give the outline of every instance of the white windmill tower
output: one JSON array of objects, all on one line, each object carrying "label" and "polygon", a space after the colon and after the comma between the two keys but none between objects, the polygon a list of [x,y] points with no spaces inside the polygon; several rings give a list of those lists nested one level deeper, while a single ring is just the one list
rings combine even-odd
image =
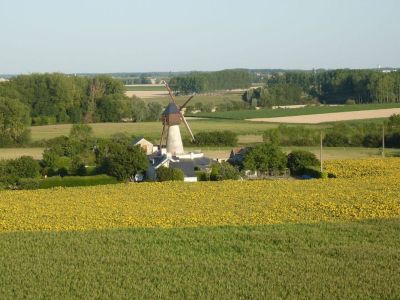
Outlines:
[{"label": "white windmill tower", "polygon": [[164,80],[165,87],[167,88],[170,98],[170,102],[162,114],[161,119],[163,126],[160,142],[160,148],[161,150],[165,139],[166,150],[168,154],[169,153],[175,156],[183,155],[184,153],[183,144],[179,126],[183,122],[189,133],[193,141],[194,140],[194,136],[192,131],[189,126],[182,112],[182,111],[191,100],[193,99],[194,95],[190,96],[189,98],[183,105],[179,106],[176,103],[175,98],[168,84]]}]

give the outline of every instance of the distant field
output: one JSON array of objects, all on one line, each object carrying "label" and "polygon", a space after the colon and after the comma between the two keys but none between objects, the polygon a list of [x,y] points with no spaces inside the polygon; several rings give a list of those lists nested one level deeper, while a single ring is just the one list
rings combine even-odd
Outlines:
[{"label": "distant field", "polygon": [[316,114],[310,115],[290,116],[286,117],[266,118],[262,118],[246,119],[249,121],[260,122],[279,123],[302,124],[318,124],[330,122],[347,121],[361,120],[366,119],[370,120],[375,118],[379,119],[384,118],[388,118],[395,114],[400,114],[400,108],[393,108],[389,109],[366,110],[360,111],[342,112],[334,113]]},{"label": "distant field", "polygon": [[43,148],[0,148],[0,159],[12,159],[17,158],[23,156],[30,156],[34,158],[35,159],[40,159],[42,158]]},{"label": "distant field", "polygon": [[[261,135],[266,129],[278,127],[277,124],[256,123],[244,121],[228,120],[190,120],[189,122],[190,126],[194,132],[224,130],[230,130],[242,135]],[[141,122],[137,123],[100,123],[90,124],[96,137],[108,137],[116,133],[128,133],[129,135],[144,136],[150,139],[158,139],[161,133],[162,126],[160,122]],[[63,135],[68,135],[72,125],[68,124],[63,124],[59,125],[33,126],[31,127],[32,139],[35,141],[52,138]],[[181,125],[181,131],[183,136],[188,136],[186,129]],[[324,127],[315,127],[319,129]]]},{"label": "distant field", "polygon": [[396,108],[400,108],[400,103],[392,103],[388,104],[369,104],[334,106],[310,106],[302,108],[286,109],[276,109],[246,110],[225,112],[205,113],[201,113],[195,115],[197,116],[213,118],[232,119],[240,120],[260,118],[271,118],[306,115],[319,114],[331,113],[350,112],[356,111],[375,110]]},{"label": "distant field", "polygon": [[[210,104],[218,105],[219,104],[228,101],[234,101],[241,102],[242,93],[236,92],[232,92],[229,91],[225,92],[221,92],[210,94],[200,94],[195,96],[189,105],[192,105],[197,102],[201,102],[203,105]],[[164,90],[153,90],[155,91],[147,90],[140,90],[136,91],[132,90],[125,92],[129,97],[135,95],[141,98],[147,102],[157,102],[163,105],[167,105],[170,101],[167,93],[164,87]],[[182,104],[188,99],[189,95],[183,96],[177,96],[176,100],[178,104]]]},{"label": "distant field", "polygon": [[166,91],[166,90],[165,86],[161,85],[127,85],[129,86],[125,86],[125,90],[128,91]]}]

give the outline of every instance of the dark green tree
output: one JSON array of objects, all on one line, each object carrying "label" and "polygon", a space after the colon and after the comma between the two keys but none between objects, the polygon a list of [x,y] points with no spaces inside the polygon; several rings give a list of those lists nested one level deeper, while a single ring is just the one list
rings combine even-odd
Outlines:
[{"label": "dark green tree", "polygon": [[116,178],[121,181],[125,181],[133,177],[139,173],[144,173],[147,169],[149,162],[147,157],[144,151],[141,147],[121,144],[109,143],[107,149],[107,154],[103,155],[104,158],[102,162],[103,168],[107,174]]}]

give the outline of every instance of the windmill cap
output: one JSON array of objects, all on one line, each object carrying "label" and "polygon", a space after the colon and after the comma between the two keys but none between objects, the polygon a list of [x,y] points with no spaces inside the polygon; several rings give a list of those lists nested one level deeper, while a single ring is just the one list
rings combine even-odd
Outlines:
[{"label": "windmill cap", "polygon": [[180,111],[176,104],[172,103],[169,103],[168,105],[162,114],[164,116],[170,115],[173,114],[179,114],[180,112]]}]

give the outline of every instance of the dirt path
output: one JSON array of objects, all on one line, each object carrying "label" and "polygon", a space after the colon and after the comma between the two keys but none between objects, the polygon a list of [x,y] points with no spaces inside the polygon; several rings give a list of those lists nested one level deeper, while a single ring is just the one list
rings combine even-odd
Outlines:
[{"label": "dirt path", "polygon": [[368,119],[381,118],[385,118],[389,117],[394,114],[400,114],[400,108],[394,108],[390,109],[383,109],[375,110],[357,111],[349,112],[329,113],[321,114],[305,115],[283,117],[267,118],[262,118],[246,119],[249,121],[260,122],[283,123],[306,124],[315,124],[322,123],[339,121],[356,120]]}]

